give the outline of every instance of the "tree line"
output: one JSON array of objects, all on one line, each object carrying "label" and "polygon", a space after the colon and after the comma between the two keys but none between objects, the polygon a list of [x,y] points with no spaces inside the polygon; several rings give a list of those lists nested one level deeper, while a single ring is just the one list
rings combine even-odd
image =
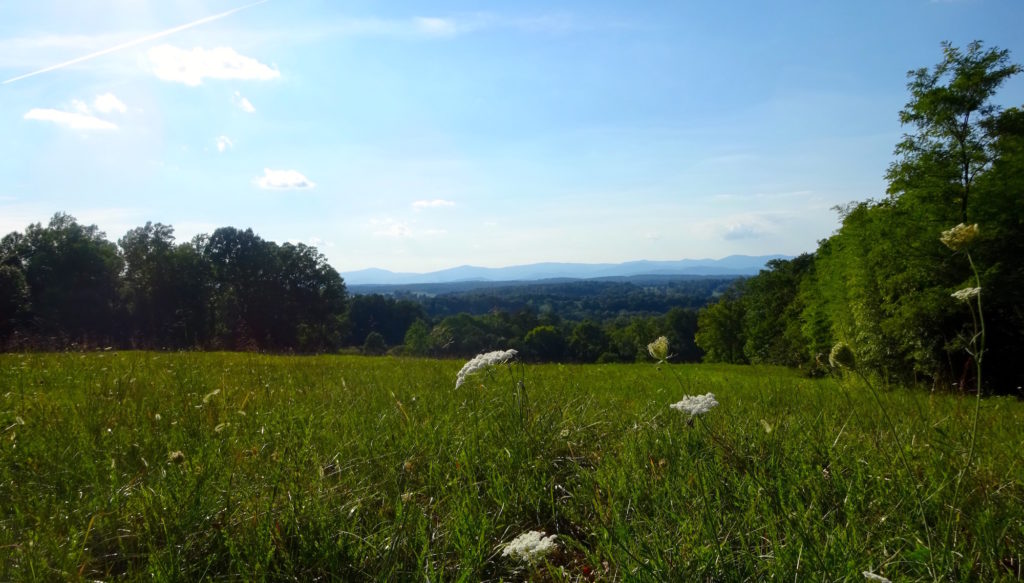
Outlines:
[{"label": "tree line", "polygon": [[[693,343],[697,311],[678,306],[656,315],[648,311],[663,305],[663,296],[675,297],[684,305],[702,305],[714,290],[727,285],[724,280],[694,281],[692,285],[643,288],[625,284],[603,284],[587,291],[575,285],[522,286],[506,299],[496,296],[488,302],[479,295],[420,301],[377,294],[350,295],[341,276],[313,246],[265,241],[250,229],[227,227],[178,243],[171,226],[153,222],[129,231],[114,244],[94,225],[83,225],[70,215],[58,213],[45,225],[38,223],[0,239],[0,345],[8,349],[116,348],[238,350],[308,353],[334,352],[347,347],[369,354],[393,353],[436,357],[469,357],[488,350],[517,348],[526,359],[537,361],[630,362],[644,356],[644,346],[658,335],[670,336],[679,360],[698,361],[701,353]],[[617,314],[606,318],[565,318],[551,306],[576,305],[576,314]],[[457,306],[482,313],[447,312]]]},{"label": "tree line", "polygon": [[248,229],[225,228],[176,244],[172,227],[158,223],[132,229],[114,245],[95,225],[84,226],[69,215],[58,212],[45,226],[38,223],[0,239],[0,340],[10,347],[49,348],[112,346],[135,348],[187,348],[319,351],[336,349],[343,337],[348,294],[342,279],[314,247],[267,242]]},{"label": "tree line", "polygon": [[[772,261],[758,276],[736,283],[718,302],[701,310],[696,341],[710,361],[783,364],[818,371],[835,342],[845,342],[854,349],[860,365],[897,382],[928,383],[937,388],[973,387],[980,323],[985,328],[985,376],[989,390],[1019,393],[1024,377],[1018,361],[1024,349],[1024,110],[998,107],[993,101],[998,88],[1022,68],[1010,62],[1008,52],[974,42],[963,50],[944,43],[942,62],[908,73],[910,98],[899,117],[908,131],[895,148],[895,159],[887,170],[888,189],[886,198],[852,203],[839,209],[842,226],[811,253],[789,260]],[[959,224],[978,225],[978,235],[968,252],[951,250],[940,242],[940,234]],[[976,285],[973,267],[979,271],[982,312],[972,314],[973,307],[952,296],[953,292]]]}]

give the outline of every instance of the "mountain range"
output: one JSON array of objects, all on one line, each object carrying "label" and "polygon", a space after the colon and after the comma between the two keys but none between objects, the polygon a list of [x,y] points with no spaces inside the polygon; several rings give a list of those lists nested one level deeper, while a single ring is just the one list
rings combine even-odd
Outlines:
[{"label": "mountain range", "polygon": [[643,260],[620,263],[557,263],[549,262],[494,268],[467,265],[425,273],[405,273],[373,268],[341,273],[346,283],[352,285],[370,285],[375,284],[392,285],[478,281],[528,281],[557,278],[584,279],[654,275],[742,276],[757,274],[769,260],[791,258],[784,255],[770,255],[758,256],[732,255],[719,259],[687,259],[671,261],[653,261]]}]

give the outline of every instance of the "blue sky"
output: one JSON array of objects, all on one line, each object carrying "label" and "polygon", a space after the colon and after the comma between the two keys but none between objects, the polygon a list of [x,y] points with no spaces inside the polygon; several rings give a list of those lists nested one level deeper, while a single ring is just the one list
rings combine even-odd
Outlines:
[{"label": "blue sky", "polygon": [[[809,252],[838,226],[833,205],[885,195],[884,173],[901,132],[896,113],[906,103],[906,70],[937,63],[943,39],[962,46],[974,39],[1010,50],[1013,61],[1024,62],[1024,4],[1017,0],[898,0],[850,2],[735,1],[731,2],[402,2],[271,0],[254,5],[228,0],[39,0],[0,4],[0,142],[0,232],[20,230],[61,210],[102,228],[113,241],[147,221],[172,224],[180,241],[221,226],[251,227],[265,239],[315,244],[341,272],[368,267],[420,272],[466,264],[497,266],[546,261],[607,262]],[[1005,105],[1024,105],[1024,79],[1004,85],[999,101]],[[23,76],[99,52],[104,54],[30,76]]]}]

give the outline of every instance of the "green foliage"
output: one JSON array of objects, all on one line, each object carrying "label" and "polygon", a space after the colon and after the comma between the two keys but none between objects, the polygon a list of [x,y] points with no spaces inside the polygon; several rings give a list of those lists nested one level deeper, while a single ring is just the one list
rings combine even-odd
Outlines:
[{"label": "green foliage", "polygon": [[45,337],[59,337],[71,342],[106,344],[114,339],[120,314],[117,309],[119,278],[124,264],[116,246],[108,241],[96,226],[81,226],[72,216],[57,213],[45,227],[38,223],[29,225],[23,235],[5,237],[0,263],[20,268],[28,285],[31,309],[29,331]]},{"label": "green foliage", "polygon": [[414,356],[427,356],[431,353],[432,349],[429,326],[421,319],[417,319],[409,328],[406,332],[403,343],[407,354]]},{"label": "green foliage", "polygon": [[349,334],[348,344],[355,344],[360,342],[373,332],[381,334],[389,345],[396,345],[402,343],[406,332],[413,323],[424,318],[425,314],[420,306],[407,300],[398,300],[375,294],[373,295],[356,295],[350,300],[348,312]]},{"label": "green foliage", "polygon": [[537,326],[525,336],[522,347],[525,357],[532,360],[552,362],[560,362],[565,356],[568,348],[564,335],[551,325]]},{"label": "green foliage", "polygon": [[581,323],[574,327],[569,340],[568,347],[573,359],[579,362],[596,362],[601,355],[607,352],[610,347],[610,339],[605,331],[597,324],[588,320]]},{"label": "green foliage", "polygon": [[369,355],[383,355],[387,350],[387,345],[383,335],[375,331],[369,333],[366,338],[362,348],[363,353]]},{"label": "green foliage", "polygon": [[[899,390],[871,394],[860,384],[834,378],[807,379],[779,367],[710,365],[527,365],[510,376],[503,367],[476,374],[472,385],[452,389],[459,361],[326,356],[280,357],[248,354],[113,352],[0,356],[0,501],[0,580],[195,580],[670,581],[863,580],[862,570],[895,580],[1016,580],[1024,547],[1024,469],[1018,461],[1024,405],[1013,398],[983,399],[975,460],[956,499],[950,482],[966,455],[974,399]],[[559,551],[531,570],[502,557],[503,545],[528,529],[557,535]],[[685,394],[713,392],[720,405],[690,426],[685,416],[667,407]],[[952,529],[951,539],[928,546],[921,510],[934,534]],[[523,416],[515,393],[518,378],[529,392],[529,415]],[[876,395],[895,424],[885,423],[874,400]]]},{"label": "green foliage", "polygon": [[[968,313],[949,294],[974,281],[965,252],[952,252],[939,242],[939,234],[961,222],[978,224],[981,234],[970,249],[979,268],[991,339],[985,361],[991,391],[1009,392],[1024,383],[1024,374],[1013,357],[1024,349],[1024,272],[1019,265],[1024,249],[1019,233],[1024,232],[1024,116],[1016,107],[1003,111],[991,102],[998,87],[1022,69],[1009,61],[1008,52],[972,43],[965,52],[944,43],[942,61],[934,68],[909,72],[910,100],[899,116],[911,130],[896,147],[897,158],[888,170],[889,197],[881,201],[868,200],[839,208],[843,226],[811,255],[776,263],[702,312],[697,339],[711,361],[799,365],[820,373],[822,357],[837,340],[854,347],[862,367],[884,378],[906,383],[927,381],[934,387],[971,387],[973,358],[968,351],[974,328]],[[734,348],[739,340],[743,346],[743,359]]]},{"label": "green foliage", "polygon": [[28,284],[21,270],[11,265],[0,265],[0,342],[5,341],[17,328],[23,324],[23,320],[30,310],[30,304]]},{"label": "green foliage", "polygon": [[774,260],[757,276],[746,281],[743,289],[742,302],[744,308],[743,325],[744,335],[743,353],[747,360],[754,364],[777,364],[791,366],[806,364],[808,356],[800,324],[800,318],[803,306],[799,296],[800,282],[806,275],[813,263],[813,257],[807,253],[792,260]]},{"label": "green foliage", "polygon": [[900,113],[901,124],[912,126],[916,131],[905,136],[895,149],[899,159],[891,165],[887,176],[890,182],[889,193],[895,195],[915,194],[929,202],[933,202],[957,212],[950,225],[967,221],[972,186],[976,178],[992,164],[993,156],[990,127],[1000,110],[991,100],[998,88],[1008,79],[1021,71],[1020,65],[1009,63],[1009,51],[992,48],[985,51],[981,42],[976,41],[969,44],[965,52],[947,42],[943,43],[943,60],[932,69],[923,68],[908,72],[911,99]]},{"label": "green foliage", "polygon": [[[6,336],[17,330],[25,344],[48,348],[62,348],[72,344],[165,348],[214,347],[240,350],[295,350],[303,352],[335,351],[346,332],[347,291],[340,276],[314,247],[266,242],[249,230],[223,228],[181,244],[175,244],[172,226],[150,223],[129,231],[115,246],[94,226],[81,226],[73,217],[57,213],[46,227],[31,224],[24,233],[10,233],[0,241],[0,263],[4,270],[4,311],[0,335]],[[20,276],[29,294],[27,303],[19,299]]]},{"label": "green foliage", "polygon": [[735,277],[675,276],[637,276],[623,282],[598,279],[564,282],[469,282],[392,286],[352,286],[360,293],[378,293],[420,304],[429,318],[438,319],[461,313],[482,316],[496,311],[514,314],[530,311],[540,314],[546,310],[568,320],[579,322],[587,320],[604,323],[623,317],[649,317],[662,315],[675,308],[696,309],[705,305],[711,297],[727,288]]},{"label": "green foliage", "polygon": [[698,316],[698,330],[695,337],[695,342],[705,353],[705,361],[739,364],[748,362],[744,352],[746,345],[746,337],[744,327],[746,320],[746,308],[740,296],[743,288],[742,284],[736,286],[721,297],[719,301],[701,310]]}]

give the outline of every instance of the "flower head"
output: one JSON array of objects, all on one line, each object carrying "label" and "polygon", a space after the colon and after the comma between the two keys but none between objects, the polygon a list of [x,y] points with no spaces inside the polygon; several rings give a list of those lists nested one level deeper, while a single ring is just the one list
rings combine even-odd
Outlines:
[{"label": "flower head", "polygon": [[967,225],[961,223],[956,226],[942,233],[940,237],[940,241],[952,250],[957,251],[965,247],[978,235],[979,229],[977,224]]},{"label": "flower head", "polygon": [[848,344],[844,342],[838,342],[832,349],[829,355],[829,362],[832,367],[837,368],[842,367],[852,369],[856,368],[855,354]]},{"label": "flower head", "polygon": [[665,361],[668,357],[669,343],[666,336],[661,336],[647,345],[648,351],[652,358],[659,361]]},{"label": "flower head", "polygon": [[495,351],[479,354],[464,365],[457,375],[455,387],[457,389],[464,383],[467,376],[493,365],[506,363],[517,355],[517,351],[513,349],[502,351]]},{"label": "flower head", "polygon": [[528,531],[517,536],[514,540],[507,544],[503,552],[503,556],[514,558],[523,562],[534,563],[557,549],[556,535],[547,535],[541,531]]},{"label": "flower head", "polygon": [[179,450],[168,453],[168,463],[175,464],[182,464],[185,460],[185,456],[183,452]]},{"label": "flower head", "polygon": [[979,295],[981,291],[981,287],[969,287],[958,290],[950,295],[958,301],[967,302]]},{"label": "flower head", "polygon": [[679,411],[689,413],[692,417],[706,413],[719,404],[715,398],[714,393],[708,393],[704,395],[688,396],[684,396],[682,400],[676,403],[670,405],[670,407]]}]

